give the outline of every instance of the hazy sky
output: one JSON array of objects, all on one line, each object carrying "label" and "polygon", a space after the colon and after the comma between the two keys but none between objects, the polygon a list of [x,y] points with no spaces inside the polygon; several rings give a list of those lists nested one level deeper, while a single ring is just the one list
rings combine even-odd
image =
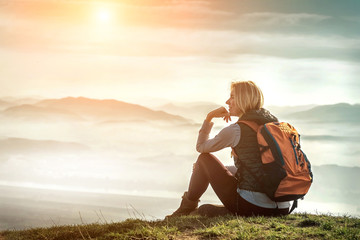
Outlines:
[{"label": "hazy sky", "polygon": [[209,101],[221,103],[227,99],[230,82],[234,80],[253,80],[263,89],[266,103],[282,105],[317,103],[321,104],[341,102],[360,103],[360,80],[360,1],[356,0],[215,0],[180,0],[176,1],[144,0],[102,1],[74,0],[22,0],[0,0],[0,96],[36,96],[50,98],[57,98],[69,96],[82,96],[94,98],[110,98],[146,104],[145,99],[165,99],[173,101]]}]

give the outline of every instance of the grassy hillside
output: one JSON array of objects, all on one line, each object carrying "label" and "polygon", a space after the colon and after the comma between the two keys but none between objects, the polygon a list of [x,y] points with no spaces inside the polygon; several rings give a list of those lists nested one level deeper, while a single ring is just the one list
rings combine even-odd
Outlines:
[{"label": "grassy hillside", "polygon": [[148,221],[137,219],[129,219],[125,221],[117,223],[110,223],[68,226],[56,226],[49,228],[43,228],[31,229],[20,231],[4,231],[0,233],[0,240],[13,239],[35,240],[42,239],[51,240],[102,239],[106,240],[115,239],[355,239],[360,239],[360,219],[347,217],[336,217],[325,215],[293,214],[288,216],[279,218],[254,217],[246,218],[231,216],[209,218],[197,216],[181,217],[168,220]]}]

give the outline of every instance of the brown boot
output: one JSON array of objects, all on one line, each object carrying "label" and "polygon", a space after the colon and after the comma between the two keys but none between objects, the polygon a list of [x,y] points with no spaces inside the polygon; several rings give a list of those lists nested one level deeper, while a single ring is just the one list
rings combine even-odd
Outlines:
[{"label": "brown boot", "polygon": [[231,212],[222,205],[207,204],[203,204],[195,211],[190,214],[193,215],[198,215],[202,216],[211,217],[221,216],[233,214]]},{"label": "brown boot", "polygon": [[188,199],[187,194],[188,194],[186,191],[182,197],[182,200],[180,206],[173,214],[166,216],[166,218],[173,217],[181,216],[186,215],[188,215],[197,208],[199,200],[195,201],[192,201]]}]

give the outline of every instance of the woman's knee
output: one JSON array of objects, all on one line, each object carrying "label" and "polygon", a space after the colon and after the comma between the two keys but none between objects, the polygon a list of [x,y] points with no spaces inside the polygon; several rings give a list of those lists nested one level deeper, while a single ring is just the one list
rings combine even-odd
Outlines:
[{"label": "woman's knee", "polygon": [[213,165],[217,160],[217,159],[213,154],[207,153],[201,153],[198,157],[197,161],[196,162],[193,166],[193,170],[195,170],[197,168],[206,168]]},{"label": "woman's knee", "polygon": [[204,163],[209,160],[207,159],[210,159],[212,154],[208,153],[202,153],[198,156],[197,160],[193,165],[193,172],[195,169],[202,168],[207,165]]},{"label": "woman's knee", "polygon": [[214,155],[209,153],[201,153],[198,157],[197,162],[200,162],[209,161],[209,159],[213,159],[214,157]]}]

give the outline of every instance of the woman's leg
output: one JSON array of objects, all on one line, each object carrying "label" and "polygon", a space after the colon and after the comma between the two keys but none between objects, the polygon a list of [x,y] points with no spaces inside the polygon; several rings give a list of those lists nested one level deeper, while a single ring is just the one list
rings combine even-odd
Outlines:
[{"label": "woman's leg", "polygon": [[191,177],[187,196],[190,201],[198,201],[202,195],[206,190],[209,184],[210,184],[221,201],[228,210],[239,215],[244,216],[262,215],[265,216],[276,216],[285,215],[288,213],[288,209],[269,209],[256,206],[243,199],[237,192],[237,180],[233,175],[214,155],[206,153],[199,156],[197,161],[194,166],[193,172]]},{"label": "woman's leg", "polygon": [[199,200],[202,195],[206,190],[209,184],[211,185],[214,191],[226,208],[235,214],[237,211],[237,202],[238,198],[237,187],[237,180],[231,173],[214,155],[207,153],[202,153],[198,158],[197,162],[195,163],[192,175],[190,180],[188,192],[187,196],[189,200],[195,201]]},{"label": "woman's leg", "polygon": [[247,201],[241,197],[239,197],[238,202],[238,210],[237,214],[243,216],[254,216],[258,215],[265,216],[278,216],[287,215],[289,210],[288,208],[284,209],[283,209],[263,208],[252,204]]}]

